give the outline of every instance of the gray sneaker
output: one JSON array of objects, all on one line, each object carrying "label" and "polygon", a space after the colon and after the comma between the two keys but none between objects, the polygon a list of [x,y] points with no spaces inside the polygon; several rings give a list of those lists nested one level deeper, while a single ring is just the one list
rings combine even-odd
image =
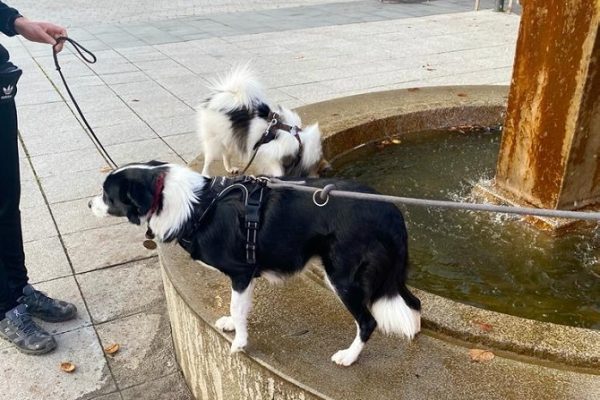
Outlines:
[{"label": "gray sneaker", "polygon": [[50,298],[44,293],[36,290],[30,285],[26,285],[23,289],[23,295],[17,301],[19,303],[27,305],[29,313],[33,316],[48,322],[62,322],[72,319],[76,316],[77,312],[76,306],[70,303]]},{"label": "gray sneaker", "polygon": [[36,324],[32,319],[25,304],[21,304],[5,313],[5,319],[0,320],[0,337],[14,344],[22,353],[37,355],[47,353],[56,348],[56,341],[51,335]]}]

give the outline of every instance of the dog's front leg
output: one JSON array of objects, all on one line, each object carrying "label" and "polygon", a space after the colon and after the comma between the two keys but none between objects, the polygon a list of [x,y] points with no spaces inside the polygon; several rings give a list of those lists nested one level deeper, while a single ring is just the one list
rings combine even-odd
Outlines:
[{"label": "dog's front leg", "polygon": [[225,170],[229,173],[233,175],[235,175],[239,174],[239,168],[231,166],[230,157],[230,155],[226,152],[228,151],[224,151],[222,155],[222,158]]},{"label": "dog's front leg", "polygon": [[217,328],[227,331],[231,331],[235,330],[235,336],[231,348],[231,353],[242,351],[246,347],[248,339],[247,324],[248,315],[252,307],[252,299],[255,282],[252,279],[245,287],[234,282],[232,291],[230,309],[230,316],[226,316],[219,319],[216,323]]}]

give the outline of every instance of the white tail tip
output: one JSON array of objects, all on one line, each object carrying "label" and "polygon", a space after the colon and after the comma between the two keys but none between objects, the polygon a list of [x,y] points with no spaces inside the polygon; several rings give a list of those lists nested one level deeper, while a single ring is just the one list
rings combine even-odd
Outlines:
[{"label": "white tail tip", "polygon": [[378,328],[386,334],[402,334],[411,340],[420,330],[420,312],[409,307],[401,296],[399,295],[393,297],[385,297],[377,300],[371,307],[371,312],[378,324]]}]

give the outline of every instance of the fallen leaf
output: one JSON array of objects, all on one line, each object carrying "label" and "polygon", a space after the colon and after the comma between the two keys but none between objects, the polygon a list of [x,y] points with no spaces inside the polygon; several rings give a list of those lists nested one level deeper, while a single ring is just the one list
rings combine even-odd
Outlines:
[{"label": "fallen leaf", "polygon": [[70,362],[62,362],[60,365],[60,369],[65,372],[70,373],[74,372],[76,368],[74,364]]},{"label": "fallen leaf", "polygon": [[471,323],[483,331],[488,332],[492,331],[493,327],[491,324],[485,323],[480,321],[474,320],[475,321],[471,321]]},{"label": "fallen leaf", "polygon": [[467,94],[465,93],[458,93],[457,96],[460,97],[467,97]]},{"label": "fallen leaf", "polygon": [[393,139],[390,141],[394,144],[400,144],[401,142],[401,140],[397,139]]},{"label": "fallen leaf", "polygon": [[485,362],[490,361],[495,357],[494,353],[488,350],[476,349],[470,349],[469,351],[469,355],[471,359],[472,362]]},{"label": "fallen leaf", "polygon": [[134,102],[138,102],[141,100],[137,99],[133,99],[130,101]]},{"label": "fallen leaf", "polygon": [[101,174],[102,173],[107,173],[113,170],[112,169],[110,166],[105,166],[100,169]]},{"label": "fallen leaf", "polygon": [[427,71],[435,71],[435,69],[433,68],[426,68]]},{"label": "fallen leaf", "polygon": [[112,355],[116,353],[120,348],[119,344],[115,343],[104,348],[105,353],[109,355]]},{"label": "fallen leaf", "polygon": [[412,92],[414,92],[420,90],[419,88],[408,88],[407,91]]}]

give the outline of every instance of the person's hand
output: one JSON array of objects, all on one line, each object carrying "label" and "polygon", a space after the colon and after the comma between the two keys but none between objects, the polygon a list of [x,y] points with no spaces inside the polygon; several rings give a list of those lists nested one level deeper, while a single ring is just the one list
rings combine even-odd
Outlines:
[{"label": "person's hand", "polygon": [[[18,17],[14,23],[14,28],[16,32],[25,38],[33,42],[46,43],[53,45],[57,44],[55,39],[61,36],[67,36],[67,32],[65,28],[51,23],[45,22],[31,21],[24,17]],[[59,52],[62,50],[64,42],[60,42],[56,47],[56,51]]]}]

